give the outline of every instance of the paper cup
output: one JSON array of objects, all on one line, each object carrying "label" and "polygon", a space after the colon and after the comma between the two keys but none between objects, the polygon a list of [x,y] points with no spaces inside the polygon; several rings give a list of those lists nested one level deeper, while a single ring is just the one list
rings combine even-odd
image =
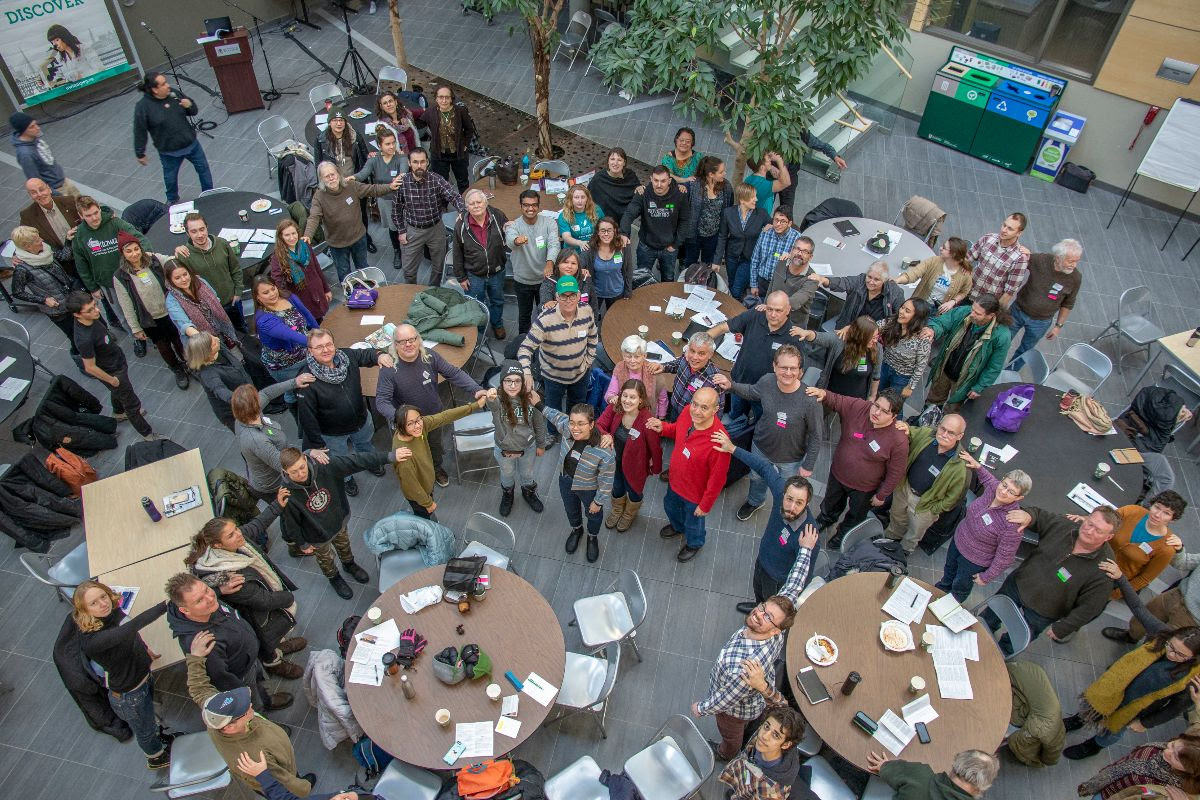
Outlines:
[{"label": "paper cup", "polygon": [[925,691],[926,686],[925,679],[919,676],[913,676],[909,682],[909,691],[915,694]]},{"label": "paper cup", "polygon": [[982,440],[978,437],[972,437],[969,441],[969,450],[973,455],[978,453],[982,446]]},{"label": "paper cup", "polygon": [[1094,477],[1097,479],[1102,479],[1108,475],[1111,469],[1110,465],[1105,462],[1099,462],[1096,466],[1094,473]]},{"label": "paper cup", "polygon": [[638,333],[643,339],[647,339],[649,333],[649,329],[647,325],[642,325],[638,327]]},{"label": "paper cup", "polygon": [[671,333],[672,342],[677,345],[681,343],[683,339],[683,334],[679,331],[675,331]]},{"label": "paper cup", "polygon": [[377,607],[370,607],[367,612],[367,617],[370,622],[378,622],[382,615],[381,609]]},{"label": "paper cup", "polygon": [[435,713],[435,720],[440,726],[445,727],[449,725],[451,718],[449,710],[445,708],[440,708]]},{"label": "paper cup", "polygon": [[933,633],[926,631],[921,638],[921,646],[927,651],[932,651],[935,643],[935,637]]},{"label": "paper cup", "polygon": [[486,689],[486,693],[489,699],[493,701],[499,700],[501,696],[501,687],[495,683],[490,683]]}]

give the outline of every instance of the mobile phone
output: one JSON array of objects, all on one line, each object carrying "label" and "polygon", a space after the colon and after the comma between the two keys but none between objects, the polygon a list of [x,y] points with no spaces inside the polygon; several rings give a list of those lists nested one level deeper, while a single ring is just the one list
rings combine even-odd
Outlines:
[{"label": "mobile phone", "polygon": [[852,721],[857,726],[864,732],[872,736],[878,729],[878,724],[871,718],[862,711],[857,712]]},{"label": "mobile phone", "polygon": [[456,741],[449,750],[444,757],[443,760],[447,765],[453,766],[465,750],[467,745],[459,741]]},{"label": "mobile phone", "polygon": [[813,666],[806,666],[797,673],[796,678],[809,702],[815,704],[832,699]]},{"label": "mobile phone", "polygon": [[927,744],[931,741],[926,724],[922,722],[917,722],[914,727],[918,739],[921,744]]}]

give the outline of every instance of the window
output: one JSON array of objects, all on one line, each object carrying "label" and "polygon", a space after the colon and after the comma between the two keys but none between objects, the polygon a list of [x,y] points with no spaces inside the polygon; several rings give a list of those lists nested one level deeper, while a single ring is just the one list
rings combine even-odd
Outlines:
[{"label": "window", "polygon": [[1130,0],[933,0],[929,13],[929,32],[947,34],[949,38],[970,42],[1003,55],[1024,56],[1020,59],[1042,68],[1055,68],[1089,79],[1096,74]]}]

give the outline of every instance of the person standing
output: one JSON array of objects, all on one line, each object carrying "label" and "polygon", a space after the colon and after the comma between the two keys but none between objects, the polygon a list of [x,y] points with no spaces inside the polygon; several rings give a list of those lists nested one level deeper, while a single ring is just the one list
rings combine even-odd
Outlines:
[{"label": "person standing", "polygon": [[970,306],[961,306],[931,319],[920,335],[930,341],[937,337],[944,343],[933,361],[928,378],[927,404],[943,405],[946,411],[956,411],[965,401],[975,399],[995,382],[1006,360],[1011,338],[1008,310],[991,294],[980,294]]},{"label": "person standing", "polygon": [[[276,287],[296,296],[319,325],[327,312],[332,299],[331,289],[317,259],[312,247],[301,239],[300,229],[294,220],[286,218],[277,225],[275,246],[269,261],[268,272]],[[257,283],[252,281],[252,294]]]},{"label": "person standing", "polygon": [[486,194],[480,189],[469,189],[462,195],[467,211],[460,214],[454,225],[452,236],[452,258],[455,278],[466,293],[487,307],[494,337],[499,341],[507,338],[503,321],[504,301],[504,285],[506,258],[504,228],[509,222],[501,210],[489,207]]},{"label": "person standing", "polygon": [[1027,218],[1023,213],[1014,212],[1005,219],[999,232],[986,234],[976,241],[968,250],[968,257],[974,266],[970,299],[977,300],[985,294],[994,296],[1003,307],[1007,308],[1025,281],[1028,271],[1030,251],[1018,242],[1027,224]]},{"label": "person standing", "polygon": [[691,561],[705,544],[706,534],[705,520],[724,486],[729,464],[729,454],[718,450],[712,440],[712,435],[725,430],[717,416],[719,395],[714,388],[704,387],[695,391],[688,404],[675,422],[666,422],[653,418],[647,421],[646,427],[675,442],[674,467],[670,470],[668,490],[664,499],[664,509],[668,522],[658,533],[663,538],[684,537],[684,543],[675,558],[681,563]]},{"label": "person standing", "polygon": [[614,478],[614,454],[611,447],[605,447],[595,423],[594,409],[585,402],[572,405],[569,415],[543,404],[539,406],[549,424],[557,430],[560,438],[560,468],[558,480],[560,494],[571,529],[565,543],[566,553],[574,554],[584,534],[584,516],[587,518],[586,560],[589,564],[597,561],[600,553],[598,535],[602,519],[603,507],[610,499]]},{"label": "person standing", "polygon": [[683,185],[684,191],[688,191],[688,186],[696,184],[698,168],[704,154],[694,149],[695,139],[695,131],[688,127],[680,127],[673,138],[674,148],[670,150],[662,157],[660,164],[668,169],[673,179]]},{"label": "person standing", "polygon": [[185,216],[184,221],[188,242],[177,246],[174,252],[176,260],[188,265],[196,274],[208,281],[222,301],[222,305],[234,328],[245,334],[246,328],[241,299],[243,284],[243,270],[237,253],[230,242],[218,236],[210,235],[205,218],[198,212],[192,211]]},{"label": "person standing", "polygon": [[[1116,561],[1121,571],[1129,580],[1135,592],[1145,589],[1172,561],[1176,554],[1174,542],[1181,542],[1169,526],[1183,516],[1187,503],[1176,491],[1168,490],[1149,498],[1145,506],[1129,505],[1117,509],[1123,521],[1110,544],[1116,555]],[[1113,599],[1120,599],[1119,590],[1114,590]]]},{"label": "person standing", "polygon": [[621,341],[621,360],[615,364],[610,381],[604,393],[604,401],[610,405],[618,403],[619,395],[626,382],[632,379],[641,382],[645,386],[650,402],[651,416],[665,417],[669,408],[668,393],[666,389],[654,389],[657,382],[646,358],[647,342],[637,334],[631,334]]},{"label": "person standing", "polygon": [[717,242],[713,255],[713,262],[725,264],[726,279],[733,297],[740,301],[744,298],[750,285],[750,265],[760,233],[770,224],[770,215],[757,207],[757,196],[753,186],[742,182],[733,190],[734,204],[724,209],[722,213]]},{"label": "person standing", "polygon": [[911,298],[924,300],[930,304],[932,314],[936,315],[949,311],[968,297],[972,286],[972,273],[968,253],[968,243],[959,237],[950,237],[940,246],[939,255],[929,257],[896,276],[895,282],[902,285],[917,283]]},{"label": "person standing", "polygon": [[606,215],[603,208],[594,202],[586,186],[580,184],[571,187],[568,191],[564,206],[557,218],[558,231],[564,248],[580,253],[588,249],[597,223]]},{"label": "person standing", "polygon": [[667,167],[658,165],[651,170],[650,181],[641,193],[635,194],[621,219],[619,232],[629,238],[634,221],[640,221],[641,225],[636,253],[638,271],[650,276],[657,262],[662,282],[675,281],[678,256],[687,234],[687,221],[690,215],[687,192],[674,181]]},{"label": "person standing", "polygon": [[1041,339],[1052,340],[1061,332],[1076,302],[1082,283],[1082,277],[1077,268],[1083,253],[1081,244],[1075,239],[1064,239],[1053,246],[1050,253],[1038,253],[1030,255],[1028,261],[1028,279],[1019,291],[1010,309],[1012,316],[1011,332],[1014,339],[1021,330],[1025,332],[1010,361],[1010,369],[1019,370],[1023,364],[1024,353],[1035,347]]},{"label": "person standing", "polygon": [[693,263],[713,263],[724,210],[733,205],[733,190],[726,178],[725,162],[718,158],[712,155],[701,157],[689,194],[689,210],[688,233],[683,254],[685,268]]},{"label": "person standing", "polygon": [[65,175],[61,164],[57,163],[43,136],[39,123],[30,115],[22,111],[17,111],[10,116],[9,120],[12,131],[11,142],[17,159],[27,179],[39,179],[48,184],[55,194],[78,196],[80,191]]},{"label": "person standing", "polygon": [[524,335],[530,328],[534,310],[538,305],[540,286],[545,277],[550,273],[559,254],[560,246],[556,220],[540,215],[540,193],[527,188],[519,194],[522,215],[505,226],[505,243],[510,251],[514,287],[518,305],[518,335]]},{"label": "person standing", "polygon": [[[775,195],[791,186],[791,177],[787,167],[780,155],[774,152],[767,152],[759,159],[749,159],[747,163],[752,173],[745,177],[744,181],[754,187],[757,195],[758,206],[769,214],[775,210]],[[780,209],[787,212],[790,220],[793,214],[791,207],[780,203]]]},{"label": "person standing", "polygon": [[[306,366],[308,334],[320,326],[298,296],[281,289],[270,276],[261,274],[252,279],[251,290],[255,308],[255,328],[261,344],[261,360],[269,375],[277,382],[295,379]],[[293,413],[298,415],[295,393],[290,390],[284,394],[284,399]]]},{"label": "person standing", "polygon": [[606,404],[598,424],[602,434],[601,447],[614,447],[615,469],[610,513],[605,520],[605,526],[621,533],[628,531],[637,517],[643,501],[646,481],[649,475],[659,473],[662,463],[661,442],[657,433],[645,426],[651,415],[645,384],[641,380],[628,379],[622,383],[616,403]]},{"label": "person standing", "polygon": [[81,220],[76,205],[77,196],[55,196],[49,184],[39,178],[31,178],[24,184],[32,202],[21,210],[19,217],[21,225],[35,228],[43,240],[53,248],[55,258],[71,278],[76,276],[75,258],[72,246],[74,236]]},{"label": "person standing", "polygon": [[430,169],[445,179],[449,179],[452,170],[455,176],[458,192],[464,192],[469,185],[469,164],[468,147],[476,135],[476,127],[465,104],[455,100],[453,90],[448,86],[439,86],[435,95],[435,108],[426,111],[424,117],[428,124],[431,138],[430,143],[432,158]]},{"label": "person standing", "polygon": [[122,231],[134,236],[141,242],[144,250],[148,249],[143,234],[87,194],[76,199],[75,204],[82,225],[76,227],[76,234],[70,238],[76,272],[85,289],[99,302],[102,298],[108,307],[108,321],[119,330],[120,325],[113,309],[119,308],[111,279],[119,266],[121,256],[117,243],[117,234]]},{"label": "person standing", "polygon": [[122,255],[121,266],[113,276],[113,287],[123,314],[135,339],[141,343],[141,349],[134,352],[144,354],[147,340],[152,341],[164,362],[173,373],[177,387],[182,391],[188,388],[190,381],[185,364],[184,348],[177,329],[169,317],[166,305],[167,291],[162,262],[168,256],[144,252],[137,238],[123,231],[118,233],[118,244]]},{"label": "person standing", "polygon": [[614,218],[606,216],[599,220],[589,243],[589,248],[581,254],[583,271],[591,274],[594,282],[594,296],[592,303],[596,314],[600,317],[619,300],[630,296],[633,290],[634,246],[620,236],[618,223]]},{"label": "person standing", "polygon": [[113,342],[106,325],[100,318],[99,302],[85,292],[73,291],[67,298],[67,310],[75,317],[74,341],[83,363],[85,372],[98,380],[108,388],[114,416],[118,421],[128,419],[135,430],[148,440],[157,438],[149,422],[143,415],[141,402],[131,384],[127,361],[121,348]]},{"label": "person standing", "polygon": [[[776,291],[769,294],[761,306],[743,312],[734,317],[711,328],[706,332],[715,341],[726,333],[741,334],[741,344],[728,382],[752,385],[773,370],[776,357],[782,347],[789,346],[796,348],[798,356],[802,340],[792,335],[788,322],[791,310],[790,300],[784,291]],[[762,413],[761,403],[753,403],[735,393],[730,409],[730,419],[745,415],[749,422],[758,419]]]},{"label": "person standing", "polygon": [[135,156],[140,165],[147,165],[146,147],[148,136],[158,152],[163,172],[167,204],[174,204],[179,201],[178,182],[179,168],[184,160],[190,161],[195,168],[202,192],[213,188],[213,180],[207,159],[189,119],[198,115],[198,108],[192,99],[169,86],[165,76],[158,72],[148,72],[139,87],[144,94],[135,107],[133,126]]},{"label": "person standing", "polygon": [[[756,240],[751,257],[748,277],[749,295],[755,298],[765,297],[779,262],[792,251],[797,242],[801,238],[801,234],[793,225],[791,212],[786,208],[775,209],[770,218],[770,226],[756,235]],[[797,250],[796,257],[800,257],[801,253]],[[747,298],[742,301],[749,303]]]},{"label": "person standing", "polygon": [[594,176],[588,187],[597,206],[606,209],[606,214],[616,220],[621,219],[632,201],[636,191],[642,184],[635,172],[627,168],[628,158],[626,153],[621,147],[613,147],[606,155],[604,165],[596,169]]},{"label": "person standing", "polygon": [[467,210],[459,193],[441,174],[429,173],[429,153],[419,146],[409,154],[409,171],[400,175],[397,190],[393,196],[392,218],[402,250],[402,259],[405,283],[417,283],[418,268],[428,247],[431,266],[429,284],[436,287],[442,284],[447,241],[441,217],[444,210],[452,209],[462,213]]},{"label": "person standing", "polygon": [[909,398],[918,387],[930,359],[931,343],[920,335],[930,315],[930,305],[923,300],[910,298],[902,303],[896,311],[885,319],[878,320],[879,330],[879,341],[883,348],[884,361],[881,365],[880,388],[896,390],[905,399]]},{"label": "person standing", "polygon": [[[376,125],[376,139],[378,143],[379,151],[368,157],[360,169],[348,178],[376,185],[390,185],[404,170],[408,158],[398,152],[396,134],[389,128],[383,125]],[[400,270],[402,265],[400,244],[392,213],[392,205],[390,195],[376,198],[379,207],[380,217],[388,226],[389,239],[393,248],[393,269]]]},{"label": "person standing", "polygon": [[399,186],[400,178],[394,178],[391,184],[374,185],[344,180],[334,162],[322,161],[316,166],[320,185],[314,194],[309,216],[305,228],[303,239],[310,247],[318,226],[323,227],[330,254],[340,282],[351,272],[351,263],[356,270],[368,267],[368,235],[365,223],[356,202],[369,197],[383,197]]},{"label": "person standing", "polygon": [[914,552],[926,532],[941,515],[956,507],[968,488],[967,464],[958,456],[958,447],[966,429],[966,421],[961,415],[952,413],[943,416],[935,429],[896,422],[895,427],[908,435],[909,445],[905,477],[897,486],[893,494],[889,523],[885,531],[886,537],[900,542],[906,554]]},{"label": "person standing", "polygon": [[821,286],[820,276],[811,270],[809,266],[815,247],[813,240],[809,237],[802,235],[795,240],[787,254],[777,263],[767,283],[764,297],[776,292],[781,292],[787,296],[789,307],[788,317],[793,325],[806,328],[809,326],[811,305]]},{"label": "person standing", "polygon": [[578,280],[571,276],[564,276],[557,281],[555,306],[539,313],[518,351],[518,358],[525,375],[527,388],[533,388],[532,360],[536,352],[538,356],[546,407],[562,410],[564,400],[569,408],[586,401],[599,334],[591,307],[579,305],[580,292]]},{"label": "person standing", "polygon": [[411,405],[402,405],[398,407],[393,418],[393,447],[397,448],[397,454],[407,450],[407,457],[399,457],[393,467],[402,492],[409,503],[414,515],[436,521],[437,504],[433,496],[435,482],[433,461],[429,444],[429,435],[443,426],[464,418],[483,407],[487,397],[481,393],[476,401],[424,416],[419,409]]},{"label": "person standing", "polygon": [[524,376],[519,363],[507,361],[502,367],[499,390],[487,393],[486,407],[492,413],[495,444],[493,454],[500,472],[502,495],[498,511],[503,518],[509,516],[513,505],[516,480],[520,480],[522,497],[535,513],[542,513],[544,506],[536,491],[537,487],[534,475],[535,460],[543,455],[552,442],[544,415],[535,406],[531,391],[525,387]]},{"label": "person standing", "polygon": [[[808,151],[814,151],[822,154],[829,158],[840,171],[847,169],[848,165],[833,146],[817,137],[808,129],[800,129],[799,138]],[[789,176],[789,185],[779,190],[779,206],[793,211],[795,192],[801,166],[801,161],[786,164]]]}]

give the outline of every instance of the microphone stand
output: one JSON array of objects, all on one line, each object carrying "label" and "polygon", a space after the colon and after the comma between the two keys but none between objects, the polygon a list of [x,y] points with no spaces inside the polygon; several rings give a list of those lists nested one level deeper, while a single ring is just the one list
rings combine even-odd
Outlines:
[{"label": "microphone stand", "polygon": [[228,6],[234,8],[251,17],[254,23],[254,28],[260,51],[262,54],[270,85],[269,90],[264,90],[260,92],[267,105],[268,111],[271,107],[271,103],[286,94],[298,96],[299,92],[289,91],[281,91],[276,88],[272,73],[266,48],[261,34],[260,19],[255,15],[230,0],[222,0]]},{"label": "microphone stand", "polygon": [[[172,56],[167,47],[154,31],[145,21],[140,21],[141,26],[152,36],[162,49],[167,60],[169,70],[177,85],[181,86],[184,80],[198,87],[216,99],[220,95],[203,84],[196,81],[185,75],[180,75]],[[197,130],[210,138],[215,138],[208,132],[219,124],[214,121],[197,118],[192,125]]]},{"label": "microphone stand", "polygon": [[309,20],[308,12],[305,0],[299,0],[299,4],[302,14],[294,16],[294,22],[305,25],[315,30],[321,30],[321,26],[314,23]]}]

